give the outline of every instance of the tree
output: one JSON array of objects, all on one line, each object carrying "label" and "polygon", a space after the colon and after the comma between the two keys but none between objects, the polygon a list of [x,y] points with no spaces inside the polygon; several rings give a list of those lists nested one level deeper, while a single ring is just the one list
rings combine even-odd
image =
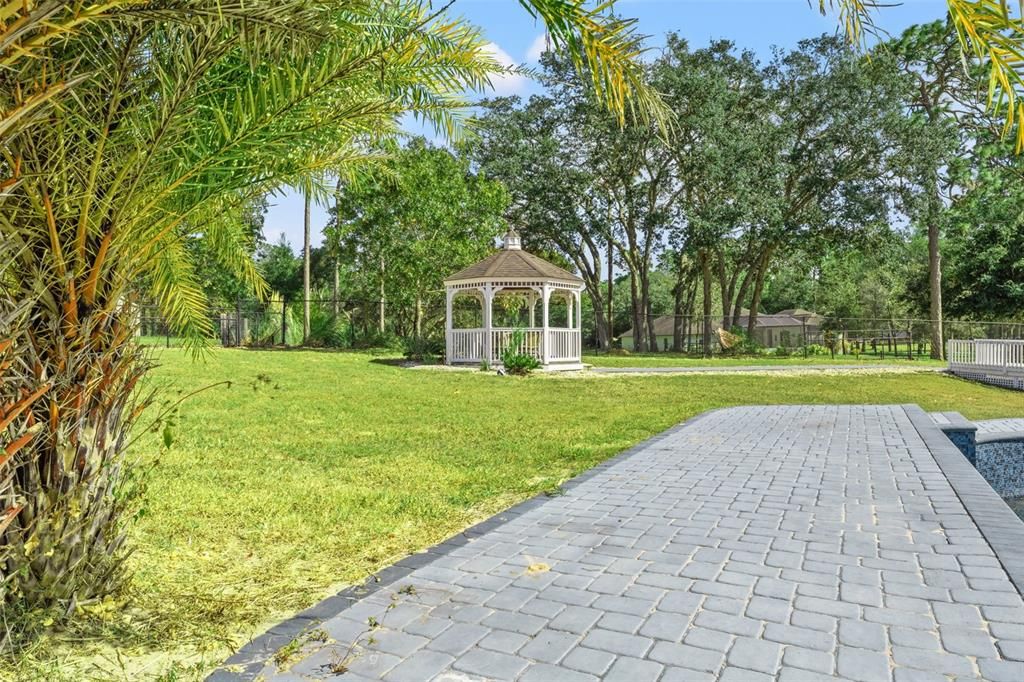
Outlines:
[{"label": "tree", "polygon": [[954,176],[969,188],[954,203],[947,216],[947,235],[949,308],[955,315],[977,319],[996,320],[1015,319],[1024,315],[1024,255],[1021,250],[1024,238],[1024,165],[1007,145],[982,136],[972,148],[974,164],[956,169]]},{"label": "tree", "polygon": [[296,258],[290,245],[282,234],[278,242],[274,244],[265,243],[260,245],[256,255],[257,269],[270,291],[280,294],[287,300],[295,300],[302,291],[303,284],[301,275],[302,267],[301,260]]},{"label": "tree", "polygon": [[525,104],[515,97],[485,101],[477,135],[469,147],[469,152],[485,173],[503,182],[508,189],[510,200],[506,218],[521,232],[527,248],[536,251],[557,250],[583,278],[595,320],[595,332],[600,349],[610,349],[612,316],[605,308],[612,302],[605,298],[602,282],[605,266],[611,268],[610,223],[609,209],[600,188],[597,170],[580,162],[577,145],[566,136],[572,134],[563,123],[566,113],[563,103],[554,98],[534,96]]},{"label": "tree", "polygon": [[[493,247],[494,239],[506,228],[502,215],[507,204],[507,195],[502,185],[470,170],[468,160],[417,138],[391,156],[379,170],[341,188],[334,218],[327,230],[329,247],[347,255],[350,268],[368,274],[363,296],[378,300],[378,331],[385,329],[385,300],[392,310],[411,311],[408,335],[417,338],[424,337],[428,304],[432,294],[439,291],[445,276],[483,257]],[[433,310],[444,310],[436,304]]]},{"label": "tree", "polygon": [[916,123],[914,143],[905,145],[906,152],[897,159],[896,170],[903,182],[902,190],[904,209],[914,224],[920,226],[927,239],[928,280],[931,353],[933,358],[942,359],[944,348],[942,285],[941,230],[947,205],[957,190],[949,172],[957,157],[968,153],[972,131],[987,119],[979,104],[980,68],[964,69],[955,29],[951,23],[935,22],[926,25],[912,27],[889,45],[889,51],[897,57],[899,67],[914,80],[907,103]]},{"label": "tree", "polygon": [[584,281],[597,323],[598,336],[607,347],[610,337],[601,284],[603,252],[613,250],[629,275],[632,322],[638,350],[654,347],[649,279],[661,244],[657,236],[665,226],[673,198],[661,142],[668,129],[656,117],[634,117],[622,125],[601,106],[591,82],[583,75],[575,74],[569,61],[548,53],[543,59],[543,81],[550,94],[532,97],[525,105],[515,98],[487,103],[481,127],[481,139],[472,152],[485,171],[503,179],[514,196],[509,218],[522,232],[528,246],[556,248],[576,267]]}]

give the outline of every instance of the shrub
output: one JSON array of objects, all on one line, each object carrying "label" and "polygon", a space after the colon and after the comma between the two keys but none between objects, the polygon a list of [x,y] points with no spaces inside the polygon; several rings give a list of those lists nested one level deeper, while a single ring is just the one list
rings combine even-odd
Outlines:
[{"label": "shrub", "polygon": [[341,317],[336,318],[326,307],[319,305],[312,305],[310,316],[310,333],[306,345],[313,347],[341,348],[348,345],[348,336],[349,326]]},{"label": "shrub", "polygon": [[412,361],[433,363],[438,361],[442,355],[444,350],[443,343],[439,340],[435,338],[424,337],[418,338],[403,338],[403,351],[405,358]]},{"label": "shrub", "polygon": [[797,350],[799,352],[808,355],[829,355],[829,349],[819,344],[808,344]]},{"label": "shrub", "polygon": [[521,352],[526,333],[521,329],[516,329],[512,333],[509,343],[501,357],[505,371],[510,374],[525,375],[540,367],[540,363],[534,356]]},{"label": "shrub", "polygon": [[[756,340],[748,335],[746,329],[734,325],[731,331],[724,334],[719,334],[720,340],[723,346],[722,354],[737,355],[747,355],[758,354],[762,347]],[[726,347],[725,338],[730,340]]]}]

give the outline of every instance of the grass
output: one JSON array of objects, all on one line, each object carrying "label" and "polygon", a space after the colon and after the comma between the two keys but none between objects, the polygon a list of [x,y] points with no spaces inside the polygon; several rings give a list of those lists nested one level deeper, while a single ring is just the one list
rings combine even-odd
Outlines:
[{"label": "grass", "polygon": [[767,366],[790,365],[874,365],[889,364],[910,367],[928,367],[945,366],[945,362],[924,358],[909,360],[904,356],[886,355],[884,359],[873,355],[836,355],[835,359],[828,355],[814,355],[806,357],[797,354],[786,357],[759,355],[722,357],[718,355],[709,360],[698,356],[669,352],[652,353],[609,354],[597,353],[584,355],[583,361],[596,367],[697,367],[710,366],[714,367],[763,365]]},{"label": "grass", "polygon": [[132,531],[134,583],[129,601],[63,635],[43,642],[6,669],[15,679],[197,679],[253,634],[404,555],[433,543],[530,495],[555,489],[561,482],[666,427],[713,407],[754,403],[918,403],[927,410],[955,409],[974,419],[1024,415],[1024,394],[970,383],[933,373],[793,376],[706,375],[570,378],[535,376],[523,379],[464,372],[402,369],[366,353],[215,350],[204,364],[194,364],[182,350],[155,350],[159,366],[152,375],[167,399],[220,381],[233,382],[195,395],[182,407],[174,427],[176,443],[161,456],[157,436],[145,434],[134,453],[152,468],[145,512]]}]

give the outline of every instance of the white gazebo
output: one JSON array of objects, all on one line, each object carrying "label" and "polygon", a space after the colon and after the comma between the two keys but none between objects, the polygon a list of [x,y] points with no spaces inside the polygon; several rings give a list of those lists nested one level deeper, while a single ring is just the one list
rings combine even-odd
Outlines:
[{"label": "white gazebo", "polygon": [[[485,259],[445,279],[446,297],[446,364],[500,364],[502,353],[509,345],[513,332],[518,328],[525,333],[521,351],[536,356],[545,370],[582,369],[581,350],[580,305],[583,282],[578,276],[521,249],[520,237],[514,230],[506,235],[503,248]],[[528,312],[526,324],[512,326],[495,326],[494,321],[494,302],[502,297],[509,297],[504,301],[515,306],[515,314],[521,314],[520,303]],[[457,297],[470,297],[480,305],[479,325],[468,328],[457,328],[454,308]],[[551,321],[551,306],[565,302],[564,326],[552,326]],[[537,306],[540,302],[540,325],[537,324]]]}]

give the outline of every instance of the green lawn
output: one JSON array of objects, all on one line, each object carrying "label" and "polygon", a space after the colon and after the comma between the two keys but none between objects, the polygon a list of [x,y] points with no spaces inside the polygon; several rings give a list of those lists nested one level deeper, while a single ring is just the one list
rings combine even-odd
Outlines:
[{"label": "green lawn", "polygon": [[922,358],[908,359],[904,356],[886,355],[884,359],[874,356],[837,355],[834,359],[829,355],[814,355],[806,357],[797,354],[787,357],[759,355],[731,357],[714,356],[711,360],[690,355],[668,352],[653,353],[607,354],[596,353],[584,355],[583,362],[598,367],[713,367],[767,365],[863,365],[867,366],[889,364],[910,367],[928,367],[945,366],[945,362]]},{"label": "green lawn", "polygon": [[[167,397],[221,381],[234,382],[191,397],[177,418],[175,444],[151,471],[145,512],[131,534],[136,575],[130,603],[66,636],[63,643],[41,642],[12,674],[60,679],[193,679],[226,656],[228,647],[367,574],[526,497],[544,491],[646,437],[702,411],[719,406],[755,403],[917,403],[926,409],[954,409],[974,418],[1024,416],[1024,395],[929,373],[830,376],[698,375],[570,378],[547,376],[512,378],[468,372],[401,369],[368,354],[301,351],[214,350],[204,364],[194,364],[181,349],[155,350],[160,367],[152,375]],[[156,461],[158,439],[146,434],[136,452],[146,463]]]}]

